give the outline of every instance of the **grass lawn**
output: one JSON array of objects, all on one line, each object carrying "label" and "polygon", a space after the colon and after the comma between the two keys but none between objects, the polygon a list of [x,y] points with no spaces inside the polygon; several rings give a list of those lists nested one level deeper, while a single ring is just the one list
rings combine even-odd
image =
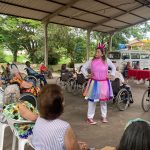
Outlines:
[{"label": "grass lawn", "polygon": [[[21,55],[17,57],[17,62],[23,63],[27,61],[28,60],[26,56],[27,55]],[[13,56],[11,55],[6,55],[5,60],[8,62],[12,62],[13,60]]]}]

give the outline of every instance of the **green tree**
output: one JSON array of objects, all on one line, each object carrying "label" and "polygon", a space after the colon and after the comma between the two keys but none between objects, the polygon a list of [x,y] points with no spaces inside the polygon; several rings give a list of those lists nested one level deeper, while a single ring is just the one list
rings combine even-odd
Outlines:
[{"label": "green tree", "polygon": [[3,37],[2,40],[4,47],[6,47],[11,50],[11,51],[13,55],[13,61],[17,62],[17,56],[18,50],[23,50],[23,49],[27,50],[27,51],[32,62],[36,62],[33,60],[36,58],[35,53],[39,48],[40,50],[42,46],[42,42],[45,43],[42,41],[43,33],[42,26],[40,22],[27,19],[18,18],[9,16],[0,16],[0,35]]},{"label": "green tree", "polygon": [[1,49],[0,52],[0,63],[5,63],[6,62],[5,57],[5,55]]},{"label": "green tree", "polygon": [[[118,32],[114,33],[112,40],[112,49],[116,50],[117,48],[118,50],[118,44],[121,43],[125,44],[127,43],[129,38],[143,39],[146,38],[146,33],[149,32],[150,32],[150,24],[149,22],[145,22],[145,23],[133,26],[120,31],[121,32]],[[109,36],[109,34],[98,32],[94,32],[93,34],[93,38],[96,39],[97,43],[96,41],[96,45],[98,42],[103,43],[108,42]]]},{"label": "green tree", "polygon": [[1,39],[1,43],[2,41],[1,46],[3,42],[3,49],[4,47],[10,49],[13,55],[13,61],[16,62],[17,60],[17,56],[18,50],[22,50],[21,41],[19,40],[20,36],[20,33],[18,32],[17,25],[17,18],[11,17],[9,17],[9,19],[6,17],[1,17],[0,20],[0,34],[2,38]]},{"label": "green tree", "polygon": [[77,63],[82,63],[86,58],[86,40],[81,37],[76,37],[75,40],[75,44],[74,49],[75,53],[74,62]]},{"label": "green tree", "polygon": [[35,57],[38,57],[36,52],[39,50],[43,52],[45,51],[43,49],[42,51],[43,44],[44,46],[43,33],[44,33],[42,25],[39,21],[35,21],[27,19],[24,19],[20,18],[18,23],[20,35],[21,44],[24,49],[27,50],[29,57],[31,61],[36,63],[37,58]]}]

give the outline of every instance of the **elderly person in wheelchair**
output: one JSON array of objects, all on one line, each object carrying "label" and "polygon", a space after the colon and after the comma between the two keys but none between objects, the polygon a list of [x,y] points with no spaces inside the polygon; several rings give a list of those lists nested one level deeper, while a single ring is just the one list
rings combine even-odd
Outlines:
[{"label": "elderly person in wheelchair", "polygon": [[116,68],[115,80],[114,80],[111,82],[114,95],[113,102],[114,103],[116,103],[119,110],[124,111],[122,110],[126,110],[129,105],[134,102],[132,97],[131,88],[128,84],[125,83],[123,76],[120,72],[119,69],[118,65]]},{"label": "elderly person in wheelchair", "polygon": [[24,69],[26,70],[28,75],[34,76],[36,78],[40,80],[40,84],[42,87],[42,82],[44,82],[44,85],[48,83],[47,82],[43,74],[40,74],[36,72],[36,71],[31,68],[30,63],[29,61],[25,61],[27,62],[25,63],[27,68]]},{"label": "elderly person in wheelchair", "polygon": [[39,68],[41,74],[44,74],[42,75],[49,77],[47,78],[52,79],[53,78],[52,73],[50,70],[51,69],[49,69],[45,66],[43,62],[42,62]]}]

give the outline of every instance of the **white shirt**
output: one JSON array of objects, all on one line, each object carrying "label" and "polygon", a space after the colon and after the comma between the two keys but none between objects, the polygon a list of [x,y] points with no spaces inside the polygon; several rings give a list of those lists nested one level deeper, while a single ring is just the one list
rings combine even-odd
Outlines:
[{"label": "white shirt", "polygon": [[118,71],[116,71],[115,78],[119,78],[120,80],[120,84],[121,86],[124,82],[124,79],[122,74]]},{"label": "white shirt", "polygon": [[[91,69],[91,64],[92,60],[89,60],[82,66],[81,71],[85,78],[87,78],[88,72],[88,71],[86,70]],[[107,58],[106,60],[109,67],[112,69],[110,74],[114,76],[115,76],[116,71],[116,67],[115,66],[110,59]]]}]

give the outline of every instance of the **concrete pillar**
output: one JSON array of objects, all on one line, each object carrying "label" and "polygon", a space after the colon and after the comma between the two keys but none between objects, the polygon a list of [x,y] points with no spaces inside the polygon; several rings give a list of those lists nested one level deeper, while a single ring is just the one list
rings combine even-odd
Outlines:
[{"label": "concrete pillar", "polygon": [[48,33],[47,29],[48,25],[48,22],[44,22],[44,36],[45,34],[44,39],[45,48],[44,51],[44,60],[45,66],[48,66]]},{"label": "concrete pillar", "polygon": [[89,56],[90,46],[90,34],[91,30],[87,30],[87,55],[86,56],[87,60],[89,60]]}]

